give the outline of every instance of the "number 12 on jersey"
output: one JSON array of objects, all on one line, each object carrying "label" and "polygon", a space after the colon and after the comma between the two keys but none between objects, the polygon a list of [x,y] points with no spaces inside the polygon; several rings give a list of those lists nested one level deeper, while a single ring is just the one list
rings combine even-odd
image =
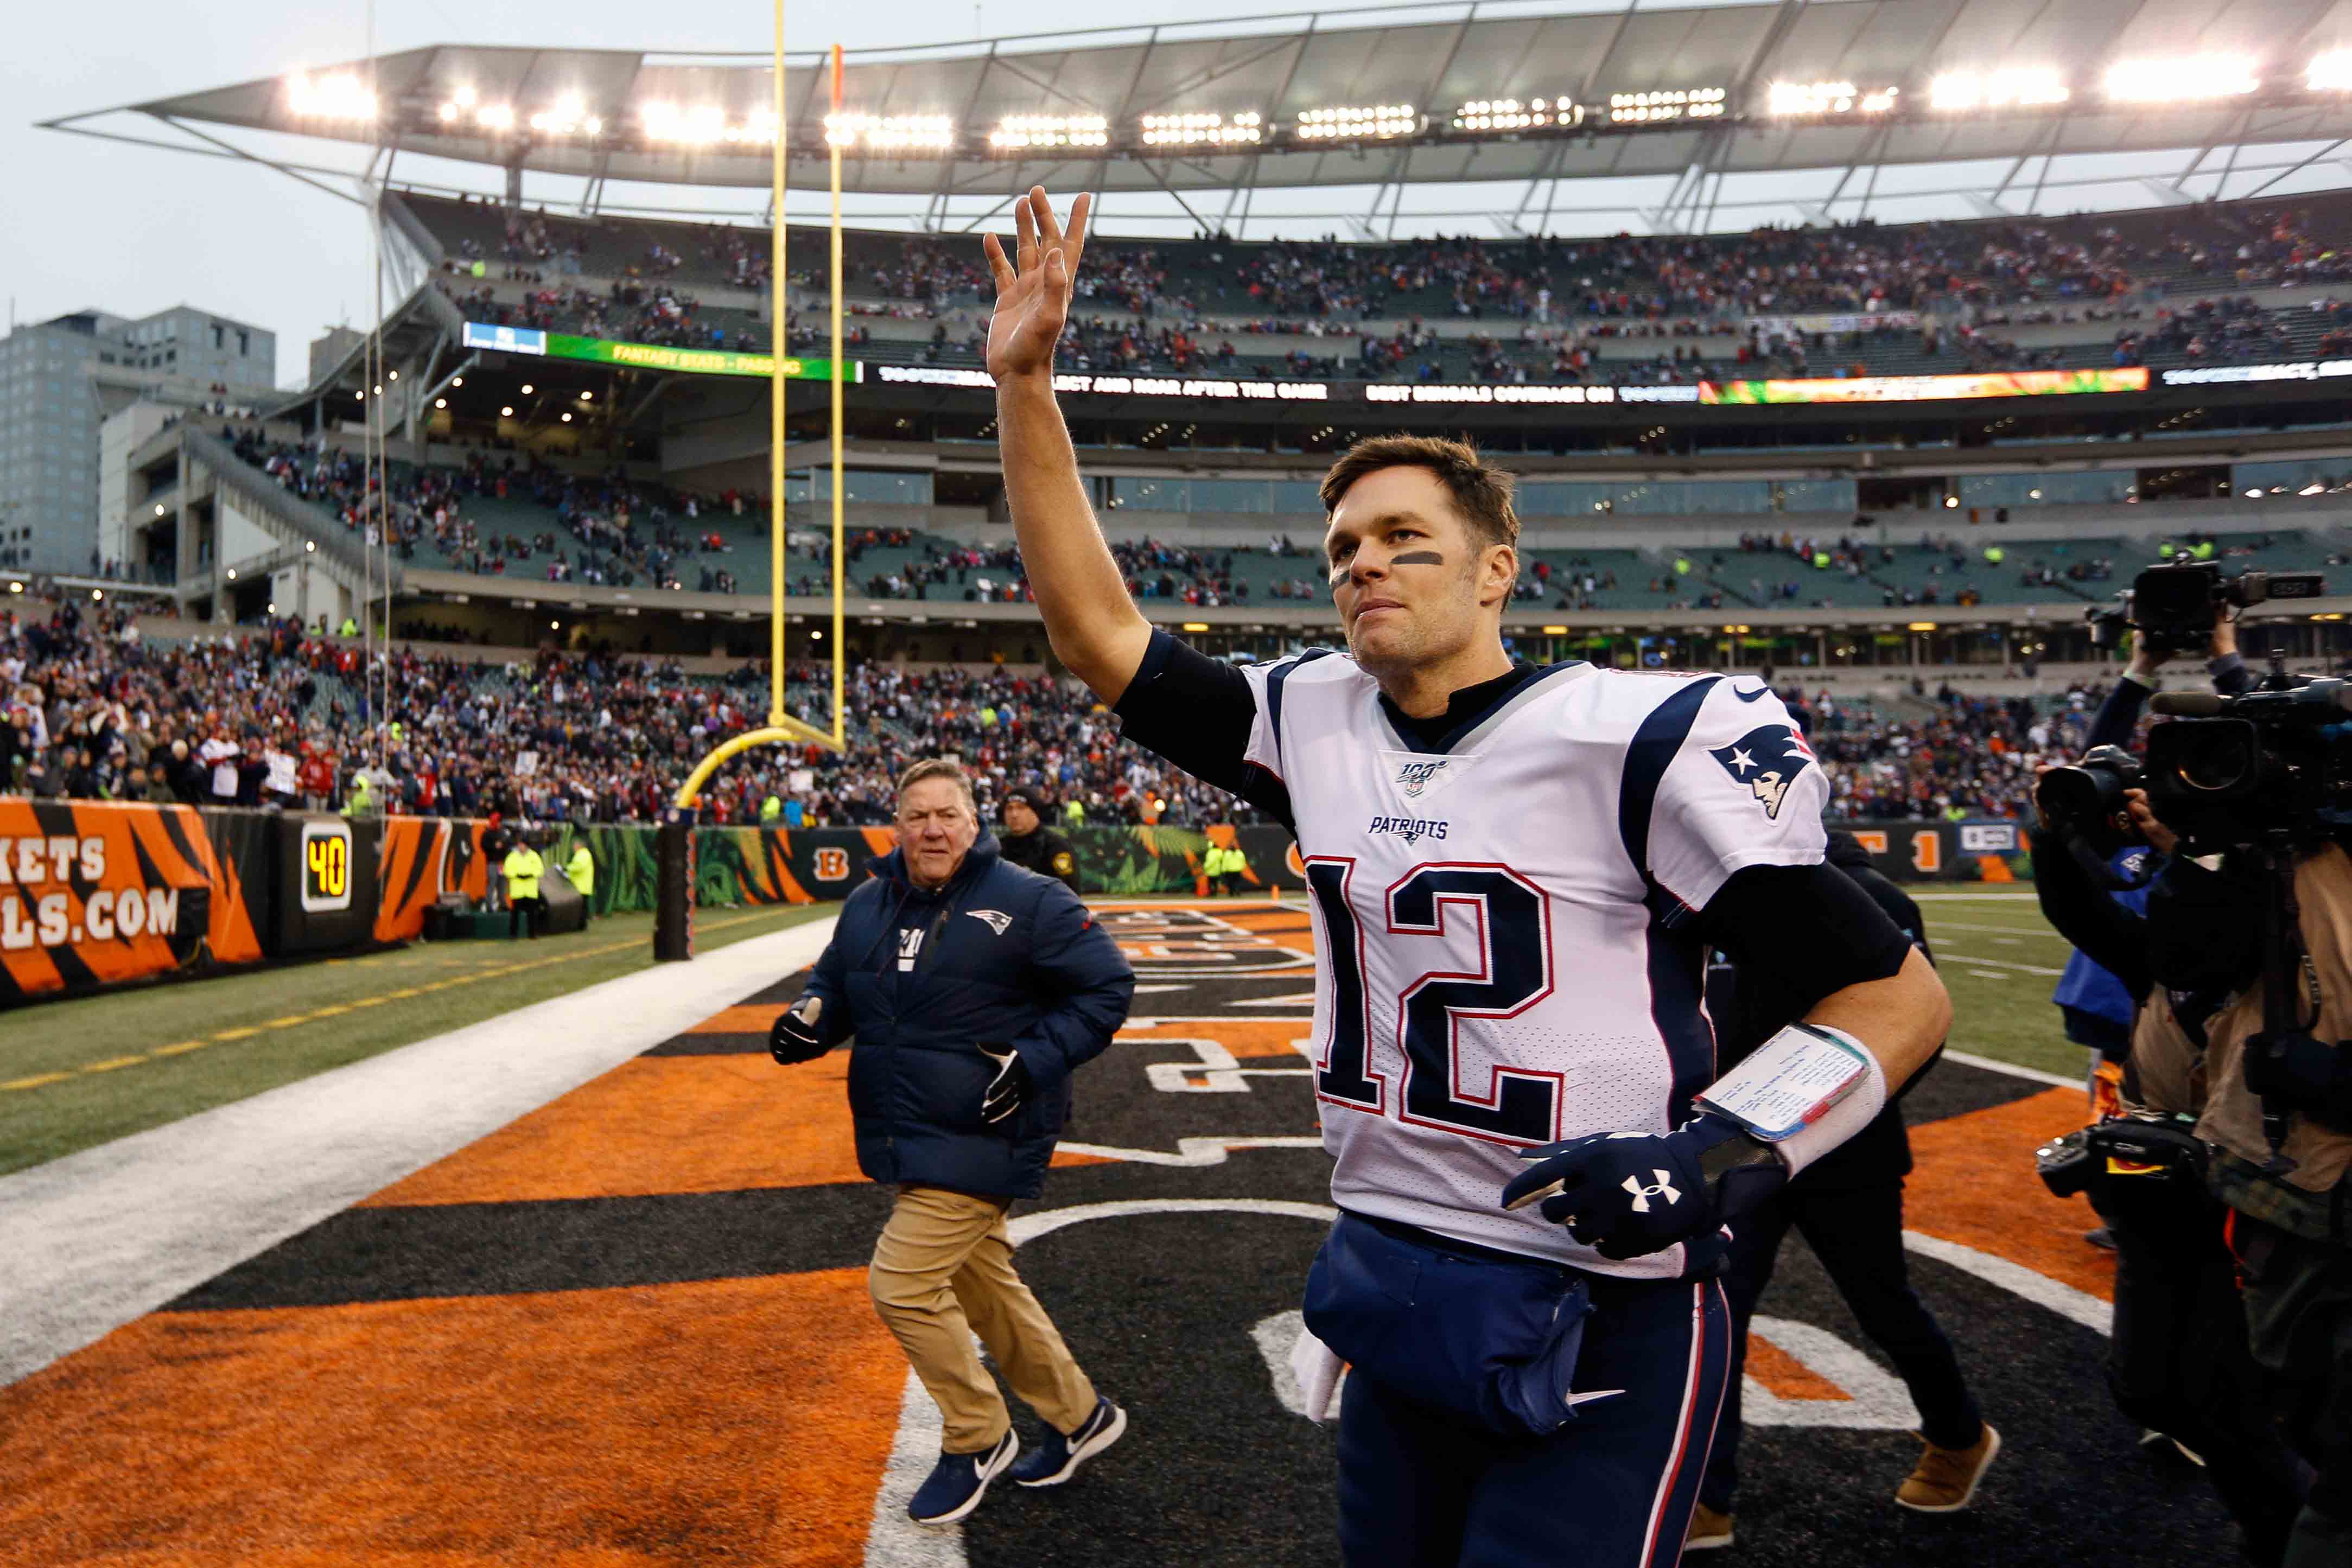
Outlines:
[{"label": "number 12 on jersey", "polygon": [[[1324,925],[1331,998],[1328,1031],[1318,1046],[1317,1080],[1320,1098],[1376,1115],[1390,1114],[1388,1064],[1402,1060],[1402,1089],[1394,1113],[1402,1121],[1510,1144],[1541,1144],[1556,1137],[1562,1075],[1492,1062],[1463,1065],[1457,1046],[1460,1019],[1509,1019],[1550,994],[1554,980],[1547,898],[1525,878],[1500,864],[1436,862],[1415,867],[1380,896],[1378,907],[1360,912],[1354,904],[1353,859],[1313,856],[1305,862],[1306,879]],[[1400,955],[1394,973],[1416,975],[1395,996],[1395,1044],[1372,1045],[1366,970],[1367,932],[1382,930],[1384,950]],[[1449,924],[1457,934],[1466,921],[1475,932],[1478,958],[1474,970],[1445,968]],[[1423,945],[1427,938],[1428,963],[1405,956]]]}]

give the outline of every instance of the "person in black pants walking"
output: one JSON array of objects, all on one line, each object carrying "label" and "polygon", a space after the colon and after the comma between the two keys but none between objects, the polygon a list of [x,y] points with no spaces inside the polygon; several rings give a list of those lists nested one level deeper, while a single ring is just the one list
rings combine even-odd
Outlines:
[{"label": "person in black pants walking", "polygon": [[[1999,1436],[1983,1419],[1948,1338],[1909,1284],[1902,1237],[1902,1187],[1913,1163],[1896,1094],[1863,1131],[1791,1180],[1781,1192],[1735,1227],[1724,1283],[1734,1316],[1732,1373],[1685,1547],[1693,1552],[1731,1545],[1741,1426],[1741,1382],[1750,1316],[1772,1274],[1780,1243],[1792,1226],[1805,1238],[1867,1334],[1894,1362],[1921,1415],[1926,1453],[1895,1494],[1898,1504],[1919,1511],[1948,1512],[1965,1508],[1999,1448]],[[1717,956],[1707,980],[1708,1010],[1717,1022],[1720,1064],[1727,1070],[1799,1015],[1802,999],[1784,998],[1775,974],[1736,968]],[[1825,858],[1859,883],[1925,954],[1927,948],[1917,904],[1872,867],[1870,856],[1850,832],[1831,832]]]}]

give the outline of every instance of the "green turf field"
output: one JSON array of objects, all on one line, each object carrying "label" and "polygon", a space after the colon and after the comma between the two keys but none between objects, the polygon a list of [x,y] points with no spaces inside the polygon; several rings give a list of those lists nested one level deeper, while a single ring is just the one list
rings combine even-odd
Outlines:
[{"label": "green turf field", "polygon": [[[414,945],[398,950],[26,1007],[8,1014],[0,1031],[0,1175],[28,1166],[650,966],[651,914],[636,912],[601,918],[586,933],[527,942],[486,941]],[[697,917],[697,945],[706,951],[834,913],[834,904],[709,912]]]},{"label": "green turf field", "polygon": [[2044,922],[2030,888],[2011,893],[1934,891],[1915,887],[1941,977],[1953,1000],[1955,1019],[1949,1043],[1952,1049],[2074,1078],[2086,1072],[2086,1049],[2063,1039],[2050,995],[2073,948]]},{"label": "green turf field", "polygon": [[[649,966],[651,915],[634,913],[603,919],[587,934],[520,945],[497,942],[441,944],[21,1009],[0,1034],[0,1174],[22,1168]],[[2043,923],[2030,890],[2002,893],[1917,889],[1929,936],[1955,1006],[1953,1049],[2074,1078],[2084,1070],[2084,1051],[2063,1039],[2049,995],[2071,948]],[[698,920],[698,941],[706,950],[832,913],[832,904],[740,912],[709,911]]]}]

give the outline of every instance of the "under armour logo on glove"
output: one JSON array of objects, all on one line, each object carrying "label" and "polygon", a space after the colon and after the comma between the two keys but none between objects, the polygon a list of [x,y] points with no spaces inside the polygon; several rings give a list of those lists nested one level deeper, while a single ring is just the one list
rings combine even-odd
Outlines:
[{"label": "under armour logo on glove", "polygon": [[1662,1197],[1665,1204],[1672,1205],[1679,1201],[1681,1194],[1671,1183],[1670,1171],[1660,1168],[1654,1170],[1654,1185],[1644,1186],[1637,1176],[1628,1176],[1621,1186],[1633,1196],[1631,1207],[1633,1212],[1643,1214],[1649,1212],[1649,1198]]},{"label": "under armour logo on glove", "polygon": [[1502,1189],[1501,1203],[1513,1210],[1539,1202],[1544,1219],[1565,1226],[1572,1238],[1614,1261],[1643,1256],[1686,1243],[1690,1275],[1718,1272],[1723,1262],[1723,1221],[1751,1207],[1785,1181],[1785,1168],[1773,1153],[1725,1116],[1704,1113],[1672,1134],[1597,1134],[1520,1151],[1529,1166]]}]

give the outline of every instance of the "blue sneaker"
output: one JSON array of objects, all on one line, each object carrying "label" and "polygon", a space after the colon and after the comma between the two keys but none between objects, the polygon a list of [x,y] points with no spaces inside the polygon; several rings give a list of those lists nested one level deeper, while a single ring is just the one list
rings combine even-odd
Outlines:
[{"label": "blue sneaker", "polygon": [[942,1453],[937,1465],[908,1503],[909,1517],[919,1523],[935,1525],[953,1524],[977,1509],[991,1481],[1013,1464],[1019,1452],[1017,1437],[1010,1429],[993,1448],[975,1455]]},{"label": "blue sneaker", "polygon": [[1050,1428],[1039,1447],[1021,1458],[1012,1468],[1012,1479],[1022,1487],[1039,1488],[1058,1485],[1069,1479],[1084,1461],[1111,1446],[1122,1437],[1128,1426],[1127,1413],[1106,1398],[1099,1397],[1096,1408],[1077,1430],[1066,1436]]}]

